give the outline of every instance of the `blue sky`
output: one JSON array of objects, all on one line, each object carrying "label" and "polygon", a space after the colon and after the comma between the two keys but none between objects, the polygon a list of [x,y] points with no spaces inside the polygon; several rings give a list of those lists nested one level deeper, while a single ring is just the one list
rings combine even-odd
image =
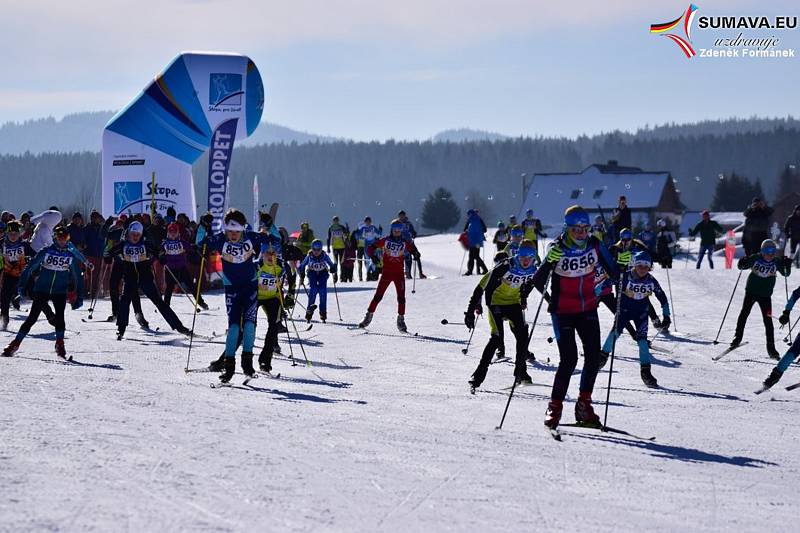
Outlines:
[{"label": "blue sky", "polygon": [[[685,59],[673,42],[648,32],[649,24],[675,19],[689,3],[681,1],[547,2],[510,0],[482,1],[409,0],[392,4],[357,0],[274,2],[245,0],[84,1],[57,3],[34,0],[4,6],[0,37],[5,53],[0,86],[0,122],[82,111],[121,108],[180,50],[225,50],[248,54],[260,68],[267,89],[265,119],[299,129],[360,140],[425,139],[445,128],[469,127],[516,135],[574,135],[666,123],[730,117],[798,115],[799,59],[753,60]],[[697,3],[700,15],[800,15],[795,3],[724,0]],[[695,47],[709,46],[714,36],[729,36],[733,31],[694,31]],[[800,30],[772,32],[781,38],[783,47],[800,48]]]}]

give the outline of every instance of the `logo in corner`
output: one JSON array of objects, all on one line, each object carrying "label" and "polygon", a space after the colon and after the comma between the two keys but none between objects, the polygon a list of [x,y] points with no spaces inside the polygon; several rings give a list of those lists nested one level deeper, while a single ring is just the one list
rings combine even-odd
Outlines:
[{"label": "logo in corner", "polygon": [[[650,29],[650,33],[659,34],[668,38],[676,44],[690,60],[696,53],[691,43],[691,27],[695,14],[698,9],[696,5],[690,4],[685,12],[675,20],[669,22],[657,24],[651,24]],[[685,35],[685,39],[679,35],[669,32],[682,24],[683,26],[683,31]]]},{"label": "logo in corner", "polygon": [[209,83],[209,104],[213,107],[242,105],[242,96],[244,92],[242,89],[242,75],[229,73],[211,73]]},{"label": "logo in corner", "polygon": [[130,206],[139,202],[142,198],[142,183],[139,181],[125,181],[121,182],[114,182],[114,213],[120,213],[130,208]]}]

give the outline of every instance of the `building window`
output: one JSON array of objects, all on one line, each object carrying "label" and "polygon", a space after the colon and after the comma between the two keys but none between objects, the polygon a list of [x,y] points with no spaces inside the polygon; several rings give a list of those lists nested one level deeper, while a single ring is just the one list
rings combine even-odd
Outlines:
[{"label": "building window", "polygon": [[580,195],[581,192],[580,189],[576,189],[572,191],[571,195],[571,199],[577,199]]},{"label": "building window", "polygon": [[597,189],[593,194],[593,199],[597,199],[600,198],[600,197],[604,191],[604,189]]}]

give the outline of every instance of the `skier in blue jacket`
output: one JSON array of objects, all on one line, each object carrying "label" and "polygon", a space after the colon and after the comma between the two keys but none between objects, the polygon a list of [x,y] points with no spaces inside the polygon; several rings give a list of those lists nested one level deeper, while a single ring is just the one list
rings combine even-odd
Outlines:
[{"label": "skier in blue jacket", "polygon": [[477,274],[482,275],[489,271],[480,256],[481,249],[485,240],[485,235],[487,228],[484,222],[475,210],[471,209],[467,212],[468,216],[464,228],[469,244],[469,256],[467,265],[467,269],[464,275],[471,275],[475,264],[477,270]]},{"label": "skier in blue jacket", "polygon": [[319,306],[320,318],[324,323],[327,319],[327,280],[331,271],[334,283],[338,282],[335,264],[323,249],[323,242],[316,238],[312,243],[310,251],[298,267],[298,271],[302,285],[306,274],[308,270],[309,283],[308,304],[305,317],[309,323],[317,306],[315,305],[317,294],[321,300]]}]

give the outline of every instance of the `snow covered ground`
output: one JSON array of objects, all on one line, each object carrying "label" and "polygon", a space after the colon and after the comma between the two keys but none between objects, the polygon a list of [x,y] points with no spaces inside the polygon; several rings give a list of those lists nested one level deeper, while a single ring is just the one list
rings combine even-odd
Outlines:
[{"label": "snow covered ground", "polygon": [[[338,321],[334,294],[329,299],[330,322],[301,335],[313,367],[292,366],[284,356],[274,361],[282,379],[258,378],[252,388],[210,389],[215,373],[184,373],[188,341],[172,333],[148,301],[144,313],[161,331],[150,335],[131,325],[127,340],[116,342],[113,325],[98,321],[109,314],[109,302],[98,303],[94,321],[85,324],[86,310],[67,313],[68,336],[67,348],[76,360],[72,365],[56,359],[49,327],[38,323],[16,357],[0,360],[0,531],[245,531],[505,531],[783,531],[793,529],[800,478],[796,418],[800,410],[800,391],[786,392],[783,387],[800,380],[796,364],[774,390],[757,397],[752,393],[774,365],[765,355],[763,327],[757,309],[751,316],[743,347],[717,363],[710,359],[725,346],[711,346],[736,278],[736,271],[685,269],[681,261],[671,273],[677,335],[654,343],[669,353],[657,353],[653,372],[663,389],[648,390],[640,382],[635,344],[626,336],[619,341],[608,425],[658,439],[652,443],[610,434],[565,428],[563,442],[555,442],[541,427],[558,354],[546,338],[552,334],[548,316],[543,313],[531,344],[540,361],[551,360],[529,368],[535,384],[514,395],[503,430],[496,431],[513,377],[511,363],[493,365],[483,387],[473,396],[466,385],[489,331],[481,319],[467,357],[461,353],[468,335],[464,326],[440,325],[442,317],[458,323],[477,278],[457,275],[462,252],[453,235],[424,238],[419,243],[427,273],[439,278],[416,282],[416,295],[408,291],[407,325],[418,337],[399,334],[395,328],[395,298],[391,287],[367,333],[346,328],[362,318],[374,284],[339,285],[343,322]],[[199,341],[193,347],[191,368],[201,368],[221,352],[222,344]],[[197,332],[225,331],[225,313],[220,309],[198,315]],[[741,284],[720,340],[728,343],[744,290]],[[191,308],[181,295],[173,299],[185,323],[191,324]],[[601,412],[608,372],[600,374],[595,399]],[[786,300],[780,278],[773,301],[776,316]],[[601,308],[604,337],[613,316]],[[220,294],[209,297],[212,307],[224,306]],[[531,320],[539,298],[532,297],[528,315]],[[22,321],[19,312],[9,327],[15,331]],[[563,422],[573,421],[571,399]],[[666,288],[665,271],[654,272]],[[790,286],[800,283],[800,275],[793,273]],[[0,333],[4,346],[13,334]],[[578,394],[575,376],[570,399]],[[284,355],[290,349],[281,336]]]}]

